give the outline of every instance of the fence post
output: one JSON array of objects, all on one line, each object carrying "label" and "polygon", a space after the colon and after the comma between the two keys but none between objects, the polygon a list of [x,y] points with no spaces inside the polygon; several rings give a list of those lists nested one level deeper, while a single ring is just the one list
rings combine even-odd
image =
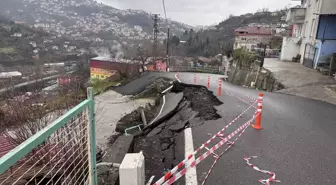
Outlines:
[{"label": "fence post", "polygon": [[93,89],[94,88],[91,87],[87,88],[87,97],[89,101],[88,110],[88,114],[89,128],[88,133],[89,131],[89,137],[88,139],[90,140],[89,147],[89,172],[90,177],[88,178],[90,179],[89,184],[92,185],[98,185],[97,181],[96,162],[96,145],[95,126],[95,115],[94,96]]},{"label": "fence post", "polygon": [[262,110],[263,98],[263,94],[261,91],[259,94],[258,101],[257,99],[258,103],[257,113],[256,122],[253,126],[252,124],[252,127],[258,130],[262,130],[263,128],[261,126]]}]

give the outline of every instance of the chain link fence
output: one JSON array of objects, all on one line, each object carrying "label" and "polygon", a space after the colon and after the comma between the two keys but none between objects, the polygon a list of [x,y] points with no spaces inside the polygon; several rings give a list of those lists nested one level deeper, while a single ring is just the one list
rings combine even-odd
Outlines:
[{"label": "chain link fence", "polygon": [[97,185],[96,174],[96,162],[94,116],[94,104],[92,88],[88,88],[88,98],[59,118],[2,157],[0,159],[0,185],[16,184],[21,185],[56,185],[60,184],[73,185],[83,185]]}]

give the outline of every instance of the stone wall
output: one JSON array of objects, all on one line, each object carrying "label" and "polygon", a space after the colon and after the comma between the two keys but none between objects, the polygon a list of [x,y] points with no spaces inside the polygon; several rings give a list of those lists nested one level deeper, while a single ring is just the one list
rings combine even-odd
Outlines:
[{"label": "stone wall", "polygon": [[259,89],[259,90],[272,91],[277,91],[283,89],[284,87],[282,84],[277,81],[276,81],[271,72],[263,68],[259,71],[260,61],[255,61],[255,62],[250,65],[252,66],[246,66],[238,67],[237,62],[233,62],[231,69],[228,74],[228,81],[231,83],[241,86]]}]

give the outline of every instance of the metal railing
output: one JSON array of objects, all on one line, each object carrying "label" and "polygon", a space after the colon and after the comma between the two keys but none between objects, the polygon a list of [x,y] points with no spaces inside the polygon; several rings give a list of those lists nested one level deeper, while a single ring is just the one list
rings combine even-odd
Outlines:
[{"label": "metal railing", "polygon": [[74,184],[97,185],[96,166],[95,124],[93,91],[92,88],[88,88],[88,98],[57,119],[46,127],[38,132],[27,140],[5,155],[0,160],[0,185],[14,184],[41,185],[51,184],[55,185],[62,184],[70,185]]},{"label": "metal railing", "polygon": [[179,65],[170,65],[169,67],[169,71],[172,72],[192,72],[209,73],[221,73],[221,70],[219,66],[197,66]]}]

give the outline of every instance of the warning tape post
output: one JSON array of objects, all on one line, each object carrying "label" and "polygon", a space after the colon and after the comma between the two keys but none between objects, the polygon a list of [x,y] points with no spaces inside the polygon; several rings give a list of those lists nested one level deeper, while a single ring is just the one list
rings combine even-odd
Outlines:
[{"label": "warning tape post", "polygon": [[221,96],[222,86],[222,81],[219,77],[218,82],[218,96]]},{"label": "warning tape post", "polygon": [[207,86],[208,90],[210,87],[210,79],[211,79],[209,75],[208,77]]},{"label": "warning tape post", "polygon": [[262,111],[263,97],[263,93],[261,92],[259,93],[258,102],[258,107],[257,109],[258,115],[256,119],[256,123],[253,125],[251,126],[254,128],[258,130],[262,130],[261,123],[262,115]]},{"label": "warning tape post", "polygon": [[195,86],[197,82],[197,78],[195,73],[194,75],[194,84]]}]

